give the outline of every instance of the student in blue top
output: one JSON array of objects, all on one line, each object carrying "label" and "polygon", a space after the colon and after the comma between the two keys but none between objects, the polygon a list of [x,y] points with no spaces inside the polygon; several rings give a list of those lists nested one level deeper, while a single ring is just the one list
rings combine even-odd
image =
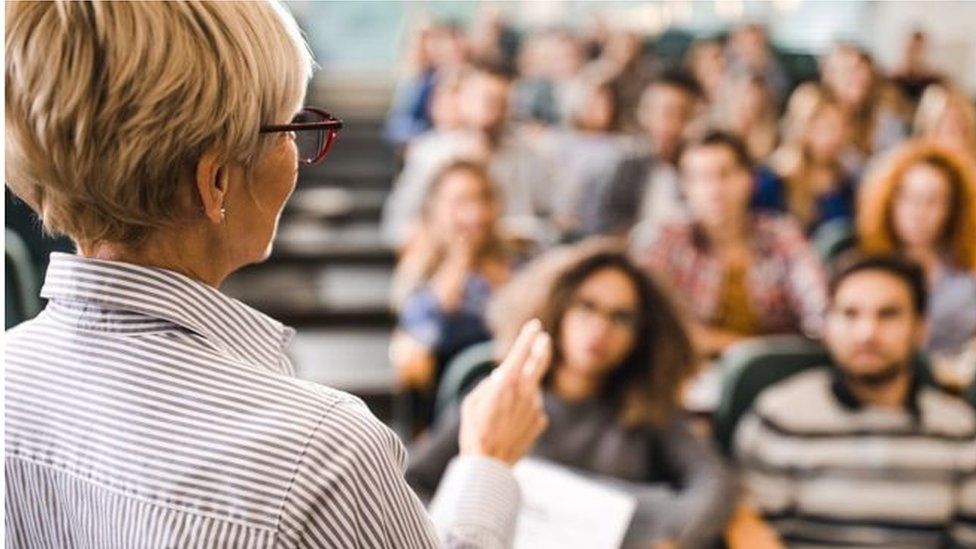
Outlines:
[{"label": "student in blue top", "polygon": [[802,85],[792,96],[787,107],[784,144],[774,153],[770,163],[779,178],[763,180],[757,188],[753,203],[758,207],[788,212],[794,216],[809,233],[814,233],[821,225],[834,220],[853,221],[855,197],[854,179],[841,164],[842,153],[851,146],[851,129],[847,117],[837,100],[822,86],[815,84]]},{"label": "student in blue top", "polygon": [[473,344],[490,339],[490,334],[484,320],[484,310],[494,289],[508,280],[512,268],[515,248],[502,237],[498,224],[500,209],[498,192],[483,165],[467,160],[459,160],[445,166],[434,179],[427,195],[418,236],[405,251],[395,271],[392,291],[394,308],[398,314],[398,326],[394,334],[390,353],[401,389],[427,392],[435,388],[442,368],[457,352]]}]

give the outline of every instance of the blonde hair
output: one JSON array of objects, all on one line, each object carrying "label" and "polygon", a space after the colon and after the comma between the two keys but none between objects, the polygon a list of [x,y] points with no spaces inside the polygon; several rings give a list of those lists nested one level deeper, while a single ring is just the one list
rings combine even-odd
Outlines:
[{"label": "blonde hair", "polygon": [[118,242],[137,243],[156,229],[175,224],[186,215],[179,191],[204,152],[216,149],[222,161],[237,162],[249,169],[260,158],[267,141],[258,135],[260,125],[284,121],[300,107],[312,68],[311,55],[293,18],[273,2],[56,2],[12,2],[6,4],[6,178],[10,188],[39,214],[48,233],[68,235],[79,243]]},{"label": "blonde hair", "polygon": [[[737,134],[746,145],[751,156],[758,161],[764,159],[772,153],[778,143],[778,133],[776,108],[768,86],[760,74],[749,71],[735,71],[726,76],[727,80],[725,87],[713,106],[714,125],[719,128]],[[763,96],[759,112],[753,126],[741,134],[744,129],[736,127],[735,111],[745,91],[739,87],[754,86]]]},{"label": "blonde hair", "polygon": [[941,120],[952,108],[958,108],[963,115],[968,133],[969,144],[976,144],[976,108],[961,90],[955,87],[939,84],[933,84],[926,87],[918,106],[913,123],[915,135],[922,137],[930,137]]},{"label": "blonde hair", "polygon": [[858,202],[857,231],[861,247],[869,253],[890,253],[898,251],[901,245],[895,232],[892,220],[893,205],[904,175],[913,167],[920,164],[929,164],[944,173],[950,185],[952,196],[949,215],[943,235],[942,243],[956,267],[976,271],[976,210],[976,169],[956,151],[940,144],[921,140],[915,140],[906,143],[893,151],[866,177],[859,190]]},{"label": "blonde hair", "polygon": [[[809,184],[809,180],[812,163],[808,147],[808,134],[813,123],[825,109],[834,108],[844,114],[844,109],[828,89],[817,83],[808,82],[798,87],[790,97],[783,120],[783,143],[771,157],[770,163],[786,184],[787,208],[806,227],[816,218],[816,197]],[[834,167],[841,171],[838,161]]]},{"label": "blonde hair", "polygon": [[[391,292],[392,307],[396,310],[400,310],[412,293],[430,279],[446,258],[449,244],[447,240],[448,235],[438,234],[432,218],[432,205],[444,183],[454,173],[467,173],[473,176],[481,185],[487,200],[496,207],[500,202],[499,193],[489,174],[485,165],[475,160],[465,159],[458,159],[447,164],[436,173],[425,195],[421,225],[416,236],[408,246],[398,264],[394,274]],[[512,251],[502,234],[496,219],[492,226],[487,240],[477,252],[478,259],[493,258],[506,258]]]},{"label": "blonde hair", "polygon": [[829,90],[822,84],[815,82],[807,82],[798,86],[790,96],[786,108],[782,121],[784,145],[797,145],[803,141],[808,127],[812,122],[820,106],[827,102],[836,103]]}]

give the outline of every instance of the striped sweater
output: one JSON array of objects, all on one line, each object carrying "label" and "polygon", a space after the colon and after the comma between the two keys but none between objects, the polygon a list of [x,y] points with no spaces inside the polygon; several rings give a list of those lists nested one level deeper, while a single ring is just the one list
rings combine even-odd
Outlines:
[{"label": "striped sweater", "polygon": [[790,377],[763,392],[735,432],[735,451],[749,495],[790,546],[886,547],[940,547],[951,543],[976,547],[976,417],[971,406],[933,388],[916,384],[904,409],[883,409],[859,405],[831,368],[818,368]]}]

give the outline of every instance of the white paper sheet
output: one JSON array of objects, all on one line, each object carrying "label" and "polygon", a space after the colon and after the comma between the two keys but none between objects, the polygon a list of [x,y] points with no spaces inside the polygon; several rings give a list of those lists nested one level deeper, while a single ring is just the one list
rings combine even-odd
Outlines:
[{"label": "white paper sheet", "polygon": [[621,545],[636,508],[636,501],[632,496],[583,477],[568,469],[543,460],[527,458],[520,461],[513,471],[522,491],[522,506],[519,516],[514,547],[518,549],[616,549]]},{"label": "white paper sheet", "polygon": [[721,367],[714,363],[708,365],[692,378],[685,388],[682,398],[682,403],[688,411],[701,413],[712,413],[717,409],[721,398],[722,382],[722,374]]}]

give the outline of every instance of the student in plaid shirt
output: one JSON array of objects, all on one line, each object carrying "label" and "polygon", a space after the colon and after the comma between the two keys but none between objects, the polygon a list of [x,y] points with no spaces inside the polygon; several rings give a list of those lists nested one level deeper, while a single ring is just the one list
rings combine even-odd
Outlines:
[{"label": "student in plaid shirt", "polygon": [[796,221],[791,218],[748,211],[752,188],[752,165],[744,146],[737,138],[722,132],[714,131],[688,143],[683,150],[680,160],[682,183],[690,211],[690,218],[665,225],[637,256],[645,268],[671,286],[679,301],[684,302],[695,323],[693,335],[705,355],[717,355],[732,343],[751,336],[781,333],[819,334],[825,303],[825,280],[821,264]]}]

